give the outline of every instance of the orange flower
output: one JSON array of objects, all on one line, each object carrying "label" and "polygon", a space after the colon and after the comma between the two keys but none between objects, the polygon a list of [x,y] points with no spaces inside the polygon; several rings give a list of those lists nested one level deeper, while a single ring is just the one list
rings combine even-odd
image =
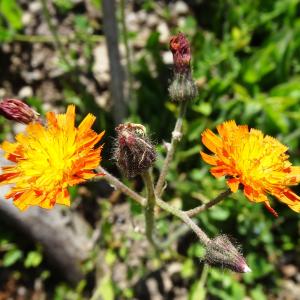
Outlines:
[{"label": "orange flower", "polygon": [[220,136],[215,135],[211,130],[207,129],[202,135],[202,143],[215,155],[209,155],[203,152],[200,152],[204,161],[213,166],[210,171],[215,178],[226,176],[228,185],[232,192],[236,192],[241,184],[244,188],[244,194],[251,202],[263,202],[272,213],[277,216],[277,213],[271,208],[267,194],[271,194],[287,205],[296,212],[300,212],[300,197],[290,190],[288,186],[297,185],[300,181],[300,167],[292,166],[288,159],[286,152],[289,149],[273,137],[263,135],[261,131],[254,129],[249,130],[247,125],[236,125],[235,121],[228,121],[218,126],[217,130]]},{"label": "orange flower", "polygon": [[0,184],[14,184],[11,190],[4,198],[13,198],[15,204],[20,210],[24,210],[31,206],[36,205],[50,210],[56,203],[70,206],[70,199],[67,187],[72,186],[91,178],[96,175],[93,170],[98,166],[101,159],[100,155],[102,147],[94,148],[103,136],[104,132],[98,134],[93,131],[91,127],[95,120],[94,116],[89,113],[77,128],[74,126],[75,116],[75,106],[69,105],[66,114],[60,114],[56,115],[52,112],[47,113],[47,126],[44,126],[39,123],[30,123],[27,127],[25,133],[17,134],[15,143],[5,142],[0,146],[5,152],[5,158],[15,163],[14,164],[2,167],[3,172],[0,176]]}]

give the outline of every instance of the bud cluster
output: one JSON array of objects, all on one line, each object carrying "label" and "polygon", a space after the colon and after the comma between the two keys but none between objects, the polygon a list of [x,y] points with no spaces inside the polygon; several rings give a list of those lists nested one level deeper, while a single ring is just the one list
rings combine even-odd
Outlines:
[{"label": "bud cluster", "polygon": [[174,69],[174,77],[172,82],[169,88],[169,93],[172,100],[177,102],[181,102],[188,101],[194,99],[197,95],[197,87],[191,75],[191,65],[190,67],[191,55],[190,46],[189,42],[183,33],[178,33],[177,35],[172,37],[170,41],[170,49],[173,55]]},{"label": "bud cluster", "polygon": [[147,136],[145,127],[143,125],[130,123],[120,124],[120,125],[116,127],[117,136],[114,154],[114,158],[118,166],[121,170],[124,175],[130,178],[134,177],[142,173],[150,168],[153,164],[156,159],[156,153],[155,149],[153,145]]},{"label": "bud cluster", "polygon": [[240,250],[240,246],[236,247],[234,246],[226,235],[219,235],[213,239],[209,242],[206,249],[205,262],[210,265],[213,266],[227,268],[233,271],[240,273],[244,273],[251,272],[251,270],[248,266]]},{"label": "bud cluster", "polygon": [[39,114],[24,102],[18,99],[5,99],[0,102],[0,115],[4,116],[6,119],[15,121],[20,123],[27,124],[34,121],[38,121],[39,117]]}]

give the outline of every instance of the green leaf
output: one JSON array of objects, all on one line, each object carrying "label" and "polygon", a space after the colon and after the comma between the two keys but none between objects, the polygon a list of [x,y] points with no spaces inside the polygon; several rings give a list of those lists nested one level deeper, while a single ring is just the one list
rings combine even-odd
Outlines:
[{"label": "green leaf", "polygon": [[6,18],[10,26],[14,29],[19,30],[23,27],[22,20],[22,11],[20,7],[15,0],[0,0],[0,11],[2,15]]},{"label": "green leaf", "polygon": [[220,221],[224,221],[229,218],[230,212],[230,211],[224,209],[223,207],[215,206],[209,210],[209,214],[212,219]]},{"label": "green leaf", "polygon": [[250,295],[252,300],[267,300],[267,298],[265,292],[263,290],[261,285],[256,286],[254,289],[253,288],[250,292]]},{"label": "green leaf", "polygon": [[207,293],[206,288],[204,288],[201,281],[200,280],[193,284],[193,285],[189,294],[189,300],[204,300],[206,299],[206,295]]},{"label": "green leaf", "polygon": [[27,268],[35,267],[39,266],[42,261],[42,254],[40,252],[36,251],[30,251],[27,255],[27,256],[24,262],[24,266]]},{"label": "green leaf", "polygon": [[6,252],[3,258],[3,266],[6,267],[12,266],[14,264],[23,257],[23,254],[21,250],[16,248],[13,249]]},{"label": "green leaf", "polygon": [[115,295],[112,281],[108,274],[101,280],[99,287],[99,295],[101,295],[101,299],[104,300],[113,300],[115,299]]},{"label": "green leaf", "polygon": [[181,273],[181,274],[183,278],[188,278],[192,277],[192,276],[194,273],[194,264],[192,259],[186,259],[182,266]]}]

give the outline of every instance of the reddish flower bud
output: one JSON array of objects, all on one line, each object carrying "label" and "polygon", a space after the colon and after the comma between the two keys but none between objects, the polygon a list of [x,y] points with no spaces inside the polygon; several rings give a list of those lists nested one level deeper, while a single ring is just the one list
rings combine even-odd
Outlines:
[{"label": "reddish flower bud", "polygon": [[24,102],[20,100],[16,99],[5,99],[0,102],[0,114],[6,118],[7,119],[19,122],[20,123],[27,124],[38,119],[39,114]]},{"label": "reddish flower bud", "polygon": [[226,235],[219,235],[210,241],[208,245],[207,244],[205,259],[206,263],[212,266],[227,268],[233,271],[240,273],[244,273],[251,272],[251,270],[246,263],[245,259],[241,253],[240,246],[236,247],[234,246]]},{"label": "reddish flower bud", "polygon": [[170,41],[170,50],[172,51],[174,64],[174,78],[172,82],[169,87],[169,93],[172,101],[179,102],[193,100],[197,95],[198,91],[197,87],[191,75],[191,69],[190,65],[191,57],[190,46],[189,42],[183,33],[178,33],[177,35],[172,37]]},{"label": "reddish flower bud", "polygon": [[117,134],[116,147],[115,145],[114,157],[116,161],[118,166],[124,174],[126,176],[130,178],[142,173],[151,167],[156,159],[156,154],[155,149],[149,139],[146,135],[146,130],[143,125],[130,123],[121,124],[116,128]]},{"label": "reddish flower bud", "polygon": [[175,73],[184,74],[189,74],[190,72],[190,63],[191,59],[190,46],[189,42],[183,33],[179,33],[175,36],[171,37],[170,42],[170,49],[173,55],[174,67],[174,69]]}]

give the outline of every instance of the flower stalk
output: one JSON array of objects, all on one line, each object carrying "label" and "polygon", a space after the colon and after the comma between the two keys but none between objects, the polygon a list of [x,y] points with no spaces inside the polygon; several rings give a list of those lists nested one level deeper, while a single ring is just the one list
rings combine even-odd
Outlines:
[{"label": "flower stalk", "polygon": [[[153,221],[154,222],[154,210],[155,204],[159,206],[162,209],[179,218],[193,230],[203,244],[207,245],[210,240],[208,236],[198,226],[185,212],[178,209],[170,205],[166,202],[156,197],[155,191],[153,187],[152,175],[148,172],[143,172],[143,179],[145,183],[147,190],[147,200],[132,190],[108,172],[102,167],[96,169],[105,175],[105,179],[118,189],[139,203],[146,208],[145,211],[147,215],[146,226],[151,227],[147,230],[148,233],[153,232],[154,223],[150,223]],[[151,240],[154,241],[152,233],[151,235]],[[150,215],[151,211],[153,213],[151,217]]]},{"label": "flower stalk", "polygon": [[190,210],[186,211],[186,214],[190,217],[192,217],[202,212],[219,203],[225,199],[225,198],[231,194],[232,194],[232,190],[228,189],[227,190],[221,193],[215,198],[207,203],[204,204]]},{"label": "flower stalk", "polygon": [[[147,191],[147,199],[144,198],[129,188],[108,172],[103,167],[99,167],[98,170],[105,175],[105,179],[125,194],[132,198],[139,203],[145,208],[146,232],[147,237],[151,244],[157,249],[165,248],[168,243],[157,243],[153,232],[155,226],[154,213],[155,205],[175,216],[182,220],[197,236],[202,244],[208,249],[205,258],[206,262],[214,266],[224,266],[236,272],[246,273],[251,271],[244,259],[239,250],[234,247],[226,237],[210,239],[207,235],[191,218],[187,213],[172,206],[158,197],[155,193],[152,177],[150,171],[145,171],[142,175]],[[228,193],[226,190],[223,194],[224,195]],[[213,199],[210,203],[217,200]]]},{"label": "flower stalk", "polygon": [[180,219],[191,228],[198,237],[202,244],[205,246],[210,242],[210,239],[202,229],[184,212],[170,205],[166,202],[158,198],[156,200],[157,205],[164,210],[177,217]]},{"label": "flower stalk", "polygon": [[173,159],[177,144],[179,143],[182,137],[182,134],[183,120],[185,116],[188,102],[181,102],[180,104],[180,108],[179,113],[174,129],[172,133],[171,143],[168,145],[167,150],[167,154],[163,164],[162,171],[161,169],[160,175],[155,188],[156,195],[161,198],[165,184],[165,180],[170,166],[170,164]]},{"label": "flower stalk", "polygon": [[115,187],[122,192],[134,200],[138,203],[143,207],[145,207],[146,203],[147,200],[134,191],[124,184],[111,174],[105,169],[103,167],[99,166],[97,169],[98,172],[104,175],[106,180],[111,183],[111,185]]},{"label": "flower stalk", "polygon": [[149,170],[146,170],[142,175],[143,180],[145,184],[147,191],[147,200],[144,211],[146,228],[146,236],[149,242],[156,248],[157,248],[157,246],[154,239],[154,231],[155,223],[154,214],[154,210],[156,202],[156,197],[153,183],[152,176]]}]

